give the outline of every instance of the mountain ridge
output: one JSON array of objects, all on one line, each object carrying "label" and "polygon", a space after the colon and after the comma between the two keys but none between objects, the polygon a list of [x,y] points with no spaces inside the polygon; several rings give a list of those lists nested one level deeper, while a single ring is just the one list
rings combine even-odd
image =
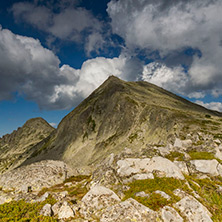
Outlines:
[{"label": "mountain ridge", "polygon": [[[58,160],[63,160],[73,167],[87,166],[95,164],[112,152],[117,153],[126,147],[137,149],[137,147],[144,148],[149,144],[154,144],[165,145],[169,143],[173,144],[176,137],[182,137],[188,130],[188,128],[196,128],[201,129],[204,124],[208,122],[214,124],[213,119],[221,118],[222,114],[216,111],[212,111],[178,96],[150,83],[144,82],[126,82],[115,77],[111,76],[99,87],[72,111],[62,119],[55,132],[48,140],[40,146],[36,145],[34,154],[23,164],[28,164],[37,161],[50,158]],[[213,116],[211,122],[207,116]]]}]

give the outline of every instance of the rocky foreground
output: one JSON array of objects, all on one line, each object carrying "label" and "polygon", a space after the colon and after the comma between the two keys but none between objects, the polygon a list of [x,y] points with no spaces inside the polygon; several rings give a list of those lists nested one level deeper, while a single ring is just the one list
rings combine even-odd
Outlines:
[{"label": "rocky foreground", "polygon": [[90,168],[71,170],[63,161],[46,160],[12,170],[0,176],[0,217],[1,221],[14,221],[16,217],[19,222],[19,213],[14,212],[15,206],[8,215],[6,209],[13,205],[18,207],[22,204],[28,208],[26,204],[31,208],[36,208],[34,215],[37,220],[32,220],[28,210],[20,217],[29,221],[118,221],[155,221],[174,222],[190,221],[195,222],[222,221],[222,148],[222,140],[211,136],[196,133],[188,136],[183,140],[176,139],[173,145],[164,146],[150,145],[136,153],[127,148],[120,154],[112,154],[101,163]]}]

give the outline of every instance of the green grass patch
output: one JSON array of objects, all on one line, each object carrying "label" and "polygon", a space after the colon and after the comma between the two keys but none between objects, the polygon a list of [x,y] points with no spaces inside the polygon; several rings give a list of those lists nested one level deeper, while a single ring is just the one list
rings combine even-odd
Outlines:
[{"label": "green grass patch", "polygon": [[164,157],[172,161],[176,160],[179,161],[184,161],[184,157],[185,158],[183,153],[177,152],[178,151],[175,151],[171,152],[167,155]]},{"label": "green grass patch", "polygon": [[[171,205],[169,204],[175,203],[181,199],[179,198],[173,194],[173,190],[180,188],[181,189],[185,191],[189,190],[187,186],[184,182],[184,181],[172,178],[161,178],[155,177],[154,179],[140,180],[133,181],[133,182],[126,185],[130,187],[130,189],[124,193],[125,195],[124,200],[128,199],[129,198],[133,198],[135,199],[142,204],[154,210],[157,210],[162,207],[166,205]],[[157,190],[159,190],[164,192],[168,194],[172,198],[169,200],[164,199],[160,194],[152,193]],[[150,195],[150,197],[137,197],[135,194],[138,192],[140,192],[143,191]]]},{"label": "green grass patch", "polygon": [[[91,181],[91,176],[87,175],[80,175],[76,176],[73,176],[69,178],[68,178],[63,182],[65,183],[58,184],[48,188],[43,188],[38,194],[38,196],[42,196],[45,192],[57,192],[68,191],[68,193],[71,197],[75,197],[74,196],[78,199],[81,199],[88,191],[86,187],[86,186],[81,183],[82,181],[89,182]],[[66,185],[64,184],[69,182],[77,182],[77,184],[73,184],[73,185],[69,187],[70,186],[64,186]]]},{"label": "green grass patch", "polygon": [[56,200],[50,197],[44,201],[40,203],[28,203],[23,200],[18,201],[14,201],[0,205],[0,221],[3,222],[10,222],[14,221],[23,222],[53,222],[58,221],[58,220],[52,217],[47,217],[39,215],[39,213],[43,206],[47,203],[48,203],[52,205],[56,203]]},{"label": "green grass patch", "polygon": [[190,151],[189,151],[188,153],[190,156],[192,160],[199,159],[210,160],[215,159],[215,157],[213,153],[207,152]]},{"label": "green grass patch", "polygon": [[76,176],[72,176],[66,179],[65,179],[64,183],[71,182],[80,182],[84,180],[89,180],[91,176],[87,175],[78,175]]},{"label": "green grass patch", "polygon": [[[188,180],[191,186],[202,198],[200,201],[203,205],[207,207],[207,208],[212,214],[212,220],[215,222],[221,222],[222,220],[222,193],[218,192],[218,186],[222,186],[222,178],[220,177],[211,178],[203,179],[198,179],[191,177],[187,176],[187,180]],[[191,182],[194,181],[200,185],[200,187]]]}]

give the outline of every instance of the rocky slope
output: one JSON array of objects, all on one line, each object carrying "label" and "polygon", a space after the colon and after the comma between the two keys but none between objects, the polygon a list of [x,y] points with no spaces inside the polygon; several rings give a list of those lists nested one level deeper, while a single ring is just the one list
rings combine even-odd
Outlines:
[{"label": "rocky slope", "polygon": [[[149,152],[150,148],[154,151],[152,155],[148,152],[138,153],[127,148],[117,155],[113,153],[95,167],[97,168],[88,175],[83,175],[79,172],[74,171],[61,161],[43,161],[19,168],[0,176],[0,185],[2,188],[0,192],[0,219],[11,219],[18,218],[30,220],[33,214],[41,221],[99,221],[106,222],[110,221],[123,222],[133,221],[144,222],[161,222],[196,222],[201,221],[203,222],[222,221],[222,162],[221,158],[222,150],[222,140],[211,137],[206,138],[204,143],[201,135],[189,134],[185,140],[176,140],[174,145],[167,147],[160,147],[154,146],[147,148]],[[202,142],[202,147],[210,143],[211,149],[207,151],[200,150],[200,146],[195,147],[191,141],[196,142]],[[15,205],[26,208],[22,215],[10,207]],[[11,209],[11,214],[3,214]],[[37,209],[33,212],[33,208]]]},{"label": "rocky slope", "polygon": [[149,83],[141,82],[125,82],[114,77],[110,77],[107,81],[96,90],[74,110],[63,119],[56,130],[49,130],[47,137],[26,149],[21,147],[16,149],[26,152],[22,166],[4,173],[0,177],[0,221],[35,221],[79,221],[126,222],[131,221],[146,222],[213,222],[222,222],[222,133],[221,129],[222,119],[222,113],[211,111],[192,103]]},{"label": "rocky slope", "polygon": [[0,173],[4,172],[7,170],[12,169],[20,165],[27,157],[30,149],[44,139],[50,135],[54,130],[54,128],[49,125],[44,119],[40,118],[29,119],[21,128],[19,128],[10,134],[5,135],[1,138],[0,139]]},{"label": "rocky slope", "polygon": [[48,140],[33,148],[36,153],[23,164],[28,164],[37,161],[50,158],[54,159],[63,160],[72,167],[92,166],[104,159],[111,153],[119,153],[126,147],[136,151],[140,149],[146,149],[149,144],[155,144],[159,146],[164,146],[174,143],[176,137],[183,139],[189,132],[200,132],[208,134],[221,136],[221,120],[222,114],[217,112],[208,110],[198,105],[192,103],[165,90],[152,84],[145,82],[126,82],[112,76],[106,81],[75,109],[61,121],[56,132],[48,138]]}]

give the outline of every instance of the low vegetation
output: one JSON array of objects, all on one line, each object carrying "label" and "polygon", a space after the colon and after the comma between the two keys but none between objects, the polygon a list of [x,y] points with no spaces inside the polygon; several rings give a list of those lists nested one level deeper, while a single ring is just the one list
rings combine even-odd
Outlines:
[{"label": "low vegetation", "polygon": [[[124,200],[125,200],[131,197],[135,199],[142,204],[150,208],[150,209],[157,210],[166,205],[170,205],[180,200],[181,199],[174,195],[173,190],[180,188],[180,189],[189,191],[188,187],[187,186],[184,182],[184,181],[172,178],[163,178],[155,177],[154,179],[140,180],[132,181],[134,182],[127,184],[130,188],[129,190],[125,192],[125,195]],[[167,194],[172,198],[168,200],[164,198],[159,194],[154,192],[158,190],[161,190]],[[148,194],[149,194],[149,197],[140,197],[136,196],[136,193],[140,192],[143,191]]]},{"label": "low vegetation", "polygon": [[192,160],[200,159],[209,160],[215,159],[215,157],[213,153],[207,152],[190,151],[189,151],[188,153],[190,156]]},{"label": "low vegetation", "polygon": [[186,178],[189,182],[189,183],[193,190],[195,190],[201,197],[200,201],[203,205],[207,207],[207,208],[212,214],[212,220],[215,222],[221,222],[222,220],[222,190],[219,188],[222,188],[222,178],[220,177],[215,177],[203,179],[197,179],[193,176],[187,176]]},{"label": "low vegetation", "polygon": [[175,151],[171,152],[167,155],[164,157],[172,161],[176,160],[179,161],[184,161],[184,157],[185,158],[183,153],[177,152],[178,151]]},{"label": "low vegetation", "polygon": [[0,205],[0,221],[3,222],[10,222],[14,221],[21,222],[54,222],[58,220],[52,217],[48,217],[40,215],[39,216],[40,211],[44,205],[48,203],[52,205],[56,203],[55,198],[54,200],[51,196],[44,201],[40,203],[28,203],[23,200],[18,201],[14,201]]}]

